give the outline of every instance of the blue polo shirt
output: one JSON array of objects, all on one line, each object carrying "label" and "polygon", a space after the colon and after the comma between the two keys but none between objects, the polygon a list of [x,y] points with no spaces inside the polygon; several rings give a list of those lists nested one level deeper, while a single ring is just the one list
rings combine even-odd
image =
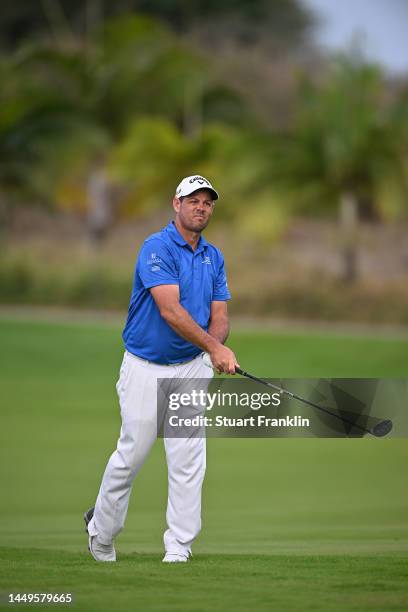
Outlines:
[{"label": "blue polo shirt", "polygon": [[159,364],[170,364],[191,360],[203,350],[183,339],[173,330],[162,317],[149,289],[159,285],[178,284],[180,293],[180,303],[203,330],[208,331],[211,301],[225,301],[231,298],[227,284],[223,257],[219,249],[209,243],[201,235],[195,252],[180,234],[173,221],[169,225],[146,239],[140,251],[136,265],[127,321],[123,333],[123,337],[126,349],[134,355]]}]

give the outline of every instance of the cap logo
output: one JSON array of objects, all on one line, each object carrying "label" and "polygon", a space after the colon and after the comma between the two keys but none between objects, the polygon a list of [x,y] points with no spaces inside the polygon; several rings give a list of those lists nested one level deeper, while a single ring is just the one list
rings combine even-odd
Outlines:
[{"label": "cap logo", "polygon": [[194,176],[196,177],[192,177],[189,181],[190,184],[196,182],[196,181],[200,183],[201,185],[205,183],[209,185],[210,185],[209,181],[203,177],[199,176]]}]

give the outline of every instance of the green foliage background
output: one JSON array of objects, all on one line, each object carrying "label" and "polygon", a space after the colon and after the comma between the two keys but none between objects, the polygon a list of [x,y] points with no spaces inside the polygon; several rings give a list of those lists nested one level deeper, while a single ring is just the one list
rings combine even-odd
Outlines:
[{"label": "green foliage background", "polygon": [[[313,297],[311,278],[296,277],[297,295],[291,293],[293,276],[251,293],[260,299],[248,302],[249,288],[235,295],[255,313],[308,317],[315,312],[325,319],[347,318],[404,322],[407,300],[401,283],[383,283],[383,292],[362,282],[358,253],[362,248],[359,224],[407,223],[408,159],[407,83],[366,62],[356,48],[340,58],[319,55],[311,40],[315,19],[298,1],[195,3],[141,2],[136,13],[132,2],[122,0],[114,5],[94,0],[85,3],[43,0],[39,11],[20,1],[8,6],[0,17],[0,44],[3,49],[0,66],[0,229],[2,301],[124,307],[126,299],[121,271],[104,247],[114,231],[131,223],[147,226],[154,216],[169,209],[176,184],[183,176],[199,173],[209,176],[222,194],[213,223],[224,228],[232,253],[237,253],[243,270],[267,266],[252,256],[285,239],[295,219],[322,219],[338,226],[334,250],[339,250],[342,262],[338,276],[319,277],[320,299]],[[22,249],[19,219],[23,210],[47,210],[52,217],[72,216],[83,230],[91,247],[72,275],[81,241],[60,244],[67,257],[58,259],[58,273],[52,260],[40,261],[31,246]],[[45,245],[50,238],[40,219],[34,232]],[[382,315],[388,294],[390,302],[402,306]],[[363,305],[354,318],[351,304],[356,297]],[[334,303],[344,286],[347,299]],[[245,242],[246,255],[239,254]]]}]

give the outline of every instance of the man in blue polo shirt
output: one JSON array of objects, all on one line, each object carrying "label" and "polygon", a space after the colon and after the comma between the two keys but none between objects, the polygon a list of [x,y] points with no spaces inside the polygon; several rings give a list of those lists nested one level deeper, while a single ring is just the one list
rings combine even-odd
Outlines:
[{"label": "man in blue polo shirt", "polygon": [[[125,351],[118,382],[116,386],[121,409],[122,426],[116,449],[108,461],[95,506],[85,513],[89,550],[96,561],[117,561],[113,540],[124,526],[133,481],[143,464],[157,436],[157,379],[211,379],[213,372],[204,356],[208,354],[215,370],[233,375],[239,365],[233,352],[224,345],[229,331],[227,305],[230,296],[221,252],[205,240],[201,233],[210,221],[218,194],[208,180],[201,176],[189,176],[182,180],[173,199],[175,218],[168,226],[145,240],[137,260],[127,321],[123,333]],[[168,479],[167,529],[164,534],[165,562],[186,562],[191,554],[191,546],[201,527],[201,492],[205,469],[205,437],[165,438]]]}]

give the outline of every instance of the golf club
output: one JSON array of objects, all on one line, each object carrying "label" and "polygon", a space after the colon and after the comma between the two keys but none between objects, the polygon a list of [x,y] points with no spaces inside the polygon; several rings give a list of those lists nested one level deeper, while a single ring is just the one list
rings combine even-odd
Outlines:
[{"label": "golf club", "polygon": [[280,395],[286,395],[291,398],[302,402],[336,418],[376,437],[385,437],[391,430],[393,425],[390,419],[383,420],[376,424],[372,429],[368,429],[353,422],[329,410],[295,394],[287,390],[255,376],[245,371],[238,367],[235,368],[236,373],[279,391]]}]

